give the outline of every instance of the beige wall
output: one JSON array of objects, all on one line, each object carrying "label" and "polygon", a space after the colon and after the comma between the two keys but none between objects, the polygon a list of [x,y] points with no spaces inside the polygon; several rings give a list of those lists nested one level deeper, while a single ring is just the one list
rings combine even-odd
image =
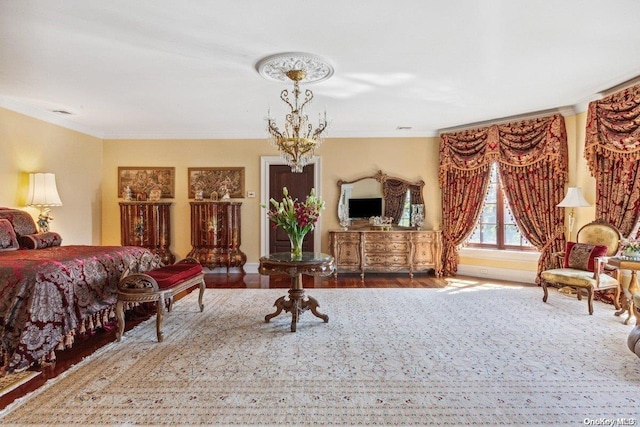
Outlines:
[{"label": "beige wall", "polygon": [[56,182],[63,206],[51,208],[54,219],[51,224],[51,230],[60,233],[63,238],[63,244],[101,244],[101,225],[102,140],[14,112],[0,108],[0,206],[21,208],[28,211],[37,218],[38,209],[24,207],[27,194],[28,172],[51,172],[56,174]]},{"label": "beige wall", "polygon": [[[178,258],[186,256],[190,249],[190,218],[187,177],[188,167],[245,167],[245,192],[254,191],[258,197],[242,199],[242,241],[241,248],[247,255],[248,263],[257,263],[260,255],[260,217],[266,213],[260,207],[260,168],[262,156],[278,156],[277,152],[265,139],[251,140],[105,140],[102,172],[104,179],[102,189],[102,223],[103,245],[120,244],[119,195],[117,189],[117,166],[172,166],[176,168],[176,185],[172,208],[172,221],[171,248]],[[328,139],[317,151],[322,160],[322,172],[321,195],[328,205],[321,218],[323,230],[322,243],[323,251],[328,251],[328,230],[338,229],[337,204],[339,194],[337,183],[338,179],[351,180],[383,170],[387,174],[411,180],[423,179],[426,183],[425,192],[427,227],[440,223],[440,192],[437,184],[438,138],[423,138],[343,139]]]},{"label": "beige wall", "polygon": [[[117,185],[117,166],[174,166],[176,170],[176,186],[172,209],[172,249],[179,258],[185,256],[190,249],[190,217],[187,193],[187,167],[245,166],[245,191],[255,191],[257,198],[242,198],[242,249],[247,254],[249,263],[257,263],[260,250],[260,217],[265,213],[260,207],[260,156],[277,156],[277,152],[265,139],[245,140],[103,140],[0,108],[0,206],[19,207],[37,215],[35,208],[25,208],[27,173],[41,171],[56,173],[58,187],[64,206],[53,208],[52,230],[60,232],[66,244],[89,244],[120,245],[120,233]],[[441,202],[438,182],[439,138],[335,138],[327,140],[318,152],[322,160],[322,197],[327,201],[327,209],[321,218],[323,230],[322,251],[328,251],[328,230],[338,229],[338,221],[336,209],[339,192],[336,183],[340,179],[350,181],[379,171],[409,180],[424,179],[426,228],[441,227]],[[593,204],[595,200],[595,181],[590,175],[583,157],[586,120],[586,112],[566,117],[569,151],[569,186],[581,186],[586,199]],[[518,270],[528,274],[537,270],[536,260],[528,261],[506,255],[497,259],[462,255],[460,267]],[[574,236],[578,228],[594,219],[595,207],[577,209]]]}]

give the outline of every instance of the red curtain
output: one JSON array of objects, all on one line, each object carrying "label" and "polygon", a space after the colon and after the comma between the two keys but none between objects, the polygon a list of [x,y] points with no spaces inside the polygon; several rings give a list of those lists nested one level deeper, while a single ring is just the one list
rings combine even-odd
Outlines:
[{"label": "red curtain", "polygon": [[590,103],[588,112],[584,155],[592,175],[596,180],[596,218],[605,220],[618,228],[623,236],[628,237],[638,221],[640,214],[640,84]]},{"label": "red curtain", "polygon": [[440,184],[442,191],[443,219],[443,262],[445,275],[456,274],[459,261],[458,248],[472,233],[482,208],[488,185],[491,162],[498,162],[506,198],[522,233],[541,253],[538,269],[538,274],[552,265],[551,253],[564,249],[564,217],[556,205],[562,200],[568,171],[566,129],[563,117],[559,115],[547,117],[527,120],[441,135],[442,142],[440,150]]},{"label": "red curtain", "polygon": [[383,181],[383,195],[385,202],[385,211],[384,216],[394,218],[394,223],[398,224],[402,217],[407,191],[410,190],[410,204],[424,204],[422,193],[424,182],[420,180],[417,184],[412,184],[406,181],[398,179],[388,178]]}]

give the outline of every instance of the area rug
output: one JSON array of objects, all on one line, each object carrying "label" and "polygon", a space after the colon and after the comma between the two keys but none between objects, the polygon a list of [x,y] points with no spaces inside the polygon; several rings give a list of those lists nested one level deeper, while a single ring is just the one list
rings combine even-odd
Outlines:
[{"label": "area rug", "polygon": [[0,376],[0,397],[6,394],[40,374],[40,372],[34,371],[22,371],[9,374],[4,376]]},{"label": "area rug", "polygon": [[582,425],[610,420],[637,419],[640,405],[640,360],[626,348],[626,338],[632,326],[623,324],[610,305],[596,303],[594,315],[588,315],[585,302],[550,291],[548,303],[542,303],[542,288],[528,286],[479,284],[461,281],[440,289],[312,289],[307,292],[321,303],[319,310],[329,316],[328,324],[307,312],[302,315],[295,334],[290,331],[291,315],[284,313],[265,324],[264,316],[274,311],[273,302],[286,291],[279,289],[206,289],[204,313],[198,312],[195,292],[176,303],[164,323],[164,342],[157,344],[154,318],[129,331],[120,343],[112,343],[40,389],[7,407],[0,416],[1,425],[339,425],[519,425]]}]

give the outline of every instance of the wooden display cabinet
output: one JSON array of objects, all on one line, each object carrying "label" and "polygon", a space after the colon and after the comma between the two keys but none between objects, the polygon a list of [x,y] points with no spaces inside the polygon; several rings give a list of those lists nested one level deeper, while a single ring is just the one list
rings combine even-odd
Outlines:
[{"label": "wooden display cabinet", "polygon": [[120,202],[121,230],[121,244],[125,246],[138,246],[147,248],[160,257],[163,264],[167,265],[175,263],[175,256],[169,249],[171,244],[170,235],[171,230],[170,211],[171,202],[147,202],[137,201],[135,202]]},{"label": "wooden display cabinet", "polygon": [[226,268],[228,275],[231,268],[239,268],[244,275],[243,267],[246,262],[246,255],[240,250],[241,240],[241,202],[213,201],[194,201],[189,203],[191,208],[191,239],[192,249],[187,256],[194,258],[204,266],[211,268],[221,267]]}]

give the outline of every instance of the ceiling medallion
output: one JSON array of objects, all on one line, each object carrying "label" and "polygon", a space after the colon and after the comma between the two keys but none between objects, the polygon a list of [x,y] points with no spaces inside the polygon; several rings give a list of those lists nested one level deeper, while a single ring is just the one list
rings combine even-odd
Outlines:
[{"label": "ceiling medallion", "polygon": [[256,68],[260,75],[269,80],[284,82],[290,81],[286,74],[289,70],[305,70],[306,76],[299,82],[307,84],[316,83],[330,78],[334,72],[333,66],[324,59],[316,55],[298,52],[290,52],[271,55],[262,59],[257,63]]},{"label": "ceiling medallion", "polygon": [[267,118],[267,129],[271,143],[280,151],[282,157],[291,168],[292,172],[300,173],[313,156],[316,148],[322,144],[328,124],[326,112],[319,117],[318,126],[314,129],[303,109],[313,100],[313,94],[309,89],[304,90],[304,98],[300,99],[302,92],[298,84],[318,82],[329,78],[333,73],[333,67],[320,58],[314,55],[297,53],[288,53],[269,56],[258,62],[257,67],[258,72],[265,78],[278,81],[293,81],[293,88],[291,92],[287,89],[282,90],[280,97],[283,102],[288,105],[290,111],[286,114],[283,130],[279,129],[274,119],[269,114]]}]

